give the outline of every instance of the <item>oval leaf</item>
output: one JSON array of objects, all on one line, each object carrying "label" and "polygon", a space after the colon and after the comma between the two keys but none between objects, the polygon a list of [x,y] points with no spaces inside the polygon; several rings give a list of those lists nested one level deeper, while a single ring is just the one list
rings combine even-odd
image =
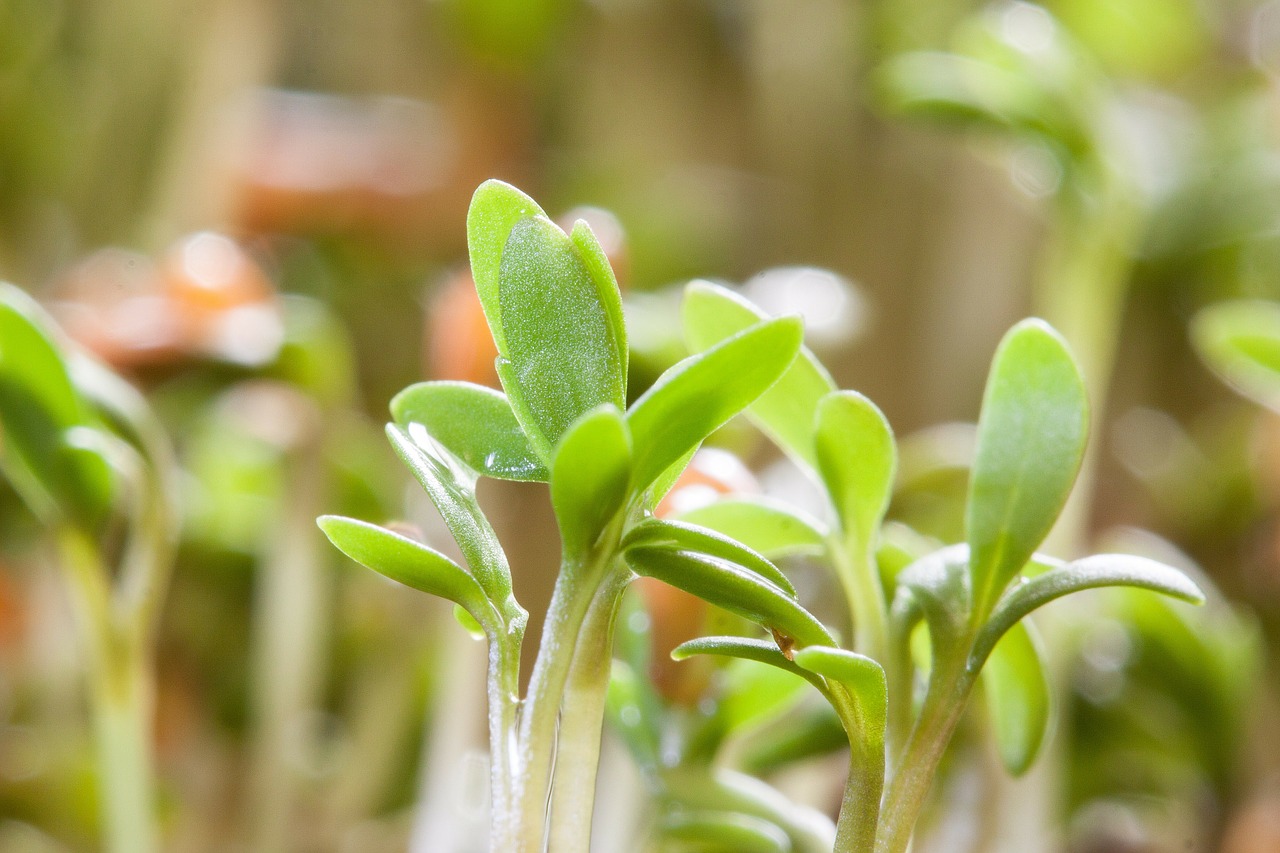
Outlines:
[{"label": "oval leaf", "polygon": [[505,395],[496,390],[466,382],[439,381],[419,383],[407,387],[393,398],[390,409],[395,422],[406,429],[412,423],[420,423],[436,441],[478,474],[494,478],[519,481],[544,482],[548,479],[547,469],[533,449],[519,424]]},{"label": "oval leaf", "polygon": [[816,556],[825,552],[827,531],[822,522],[780,501],[762,496],[758,497],[725,499],[679,514],[675,519],[714,530],[742,543],[767,558],[772,559],[795,555]]},{"label": "oval leaf", "polygon": [[567,432],[556,450],[550,486],[552,501],[559,525],[564,549],[567,555],[581,555],[589,550],[626,501],[631,473],[631,455],[630,438],[621,411],[609,403],[581,417]]},{"label": "oval leaf", "polygon": [[499,352],[506,351],[499,307],[499,279],[501,259],[512,229],[517,222],[528,217],[545,215],[535,201],[513,186],[497,180],[489,180],[480,185],[473,196],[467,215],[467,238],[472,274],[479,297]]},{"label": "oval leaf", "polygon": [[892,491],[896,466],[896,456],[893,433],[885,417],[869,399],[854,391],[840,391],[825,396],[818,404],[816,416],[815,446],[819,472],[834,504],[843,529],[859,553],[870,554],[876,545],[878,529],[887,509]]},{"label": "oval leaf", "polygon": [[1192,338],[1201,357],[1225,382],[1240,393],[1273,410],[1280,411],[1280,305],[1270,302],[1243,300],[1221,303],[1201,311],[1192,325]]},{"label": "oval leaf", "polygon": [[635,485],[638,490],[645,489],[675,462],[698,446],[704,439],[766,391],[787,369],[801,346],[802,326],[798,318],[790,317],[759,324],[728,339],[705,352],[685,359],[666,371],[627,413],[635,449]]},{"label": "oval leaf", "polygon": [[625,553],[628,564],[639,574],[658,579],[792,638],[802,645],[833,645],[834,640],[822,624],[782,589],[751,571],[726,560],[709,555],[658,547],[634,547]]},{"label": "oval leaf", "polygon": [[[836,389],[836,385],[825,368],[806,347],[801,347],[798,355],[775,385],[746,409],[752,420],[789,455],[811,468],[816,468],[812,427],[816,407],[823,396]],[[703,351],[768,318],[766,314],[747,300],[727,289],[705,281],[696,281],[686,286],[682,311],[685,338],[692,351]]]},{"label": "oval leaf", "polygon": [[461,606],[490,633],[496,631],[499,620],[477,580],[445,556],[420,543],[377,525],[339,516],[328,515],[318,518],[317,523],[332,543],[351,559],[393,580],[417,590],[447,599]]},{"label": "oval leaf", "polygon": [[966,522],[975,613],[984,617],[1011,579],[1020,571],[1051,529],[1067,499],[1083,458],[1088,432],[1088,406],[1081,372],[1062,338],[1042,320],[1025,320],[1014,327],[1003,339],[995,355],[985,392],[979,423],[977,448],[969,486]]},{"label": "oval leaf", "polygon": [[785,591],[789,595],[794,598],[797,593],[787,577],[775,566],[760,554],[746,546],[716,531],[685,522],[649,518],[632,528],[622,543],[624,549],[639,546],[669,547],[674,549],[704,553],[729,561],[754,572]]},{"label": "oval leaf", "polygon": [[1051,707],[1048,682],[1045,674],[1042,649],[1028,622],[1018,622],[996,644],[981,670],[981,679],[999,755],[1007,770],[1016,777],[1028,771],[1038,753],[1048,727]]},{"label": "oval leaf", "polygon": [[611,322],[594,280],[570,238],[550,220],[539,216],[516,222],[503,252],[499,278],[499,304],[505,345],[499,351],[510,366],[499,375],[509,396],[523,405],[513,407],[517,416],[531,415],[531,422],[522,422],[526,434],[542,436],[534,447],[554,447],[568,427],[581,415],[603,403],[625,407],[625,376]]}]

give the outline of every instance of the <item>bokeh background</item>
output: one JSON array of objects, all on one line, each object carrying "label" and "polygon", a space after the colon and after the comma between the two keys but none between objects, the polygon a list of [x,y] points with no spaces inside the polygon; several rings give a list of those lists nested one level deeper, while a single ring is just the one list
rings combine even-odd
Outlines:
[{"label": "bokeh background", "polygon": [[[1043,315],[1066,333],[1086,367],[1095,404],[1094,455],[1058,543],[1068,551],[1116,541],[1204,571],[1222,595],[1196,615],[1126,596],[1094,599],[1088,614],[1067,617],[1053,657],[1062,708],[1051,752],[1027,780],[1002,782],[978,742],[959,752],[931,819],[931,850],[1280,851],[1280,698],[1274,673],[1280,630],[1280,419],[1229,393],[1196,359],[1187,331],[1197,310],[1235,296],[1280,299],[1280,4],[1225,0],[1066,0],[985,4],[953,0],[5,0],[0,3],[0,274],[42,299],[73,337],[142,387],[170,430],[181,461],[184,534],[157,650],[157,745],[166,850],[465,850],[424,834],[446,789],[475,788],[473,754],[438,747],[474,738],[476,660],[446,610],[358,572],[323,543],[312,519],[322,512],[411,521],[440,536],[379,434],[387,400],[406,383],[436,377],[489,381],[491,368],[465,265],[465,213],[473,188],[490,176],[520,185],[554,215],[582,209],[611,247],[633,324],[636,390],[681,355],[676,288],[696,276],[731,282],[774,311],[800,311],[837,381],[876,400],[905,444],[894,517],[942,540],[957,541],[968,432],[936,426],[975,419],[988,360],[999,336],[1021,316]],[[5,491],[0,504],[0,851],[98,850],[97,793],[77,648],[62,584],[22,503]],[[547,586],[559,549],[544,496],[533,487],[504,485],[484,493],[531,601]],[[807,498],[746,427],[720,436],[778,491]]]}]

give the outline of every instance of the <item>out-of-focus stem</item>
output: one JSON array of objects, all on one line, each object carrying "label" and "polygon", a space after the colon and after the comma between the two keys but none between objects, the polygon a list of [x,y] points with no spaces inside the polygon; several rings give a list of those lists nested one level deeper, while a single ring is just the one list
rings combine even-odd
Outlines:
[{"label": "out-of-focus stem", "polygon": [[256,699],[257,725],[249,805],[253,820],[253,849],[262,853],[275,853],[289,848],[289,823],[294,802],[295,775],[290,766],[294,742],[315,703],[322,665],[321,646],[328,590],[313,521],[323,505],[323,470],[316,454],[304,446],[288,457],[283,518],[272,527],[265,560],[260,572],[255,620],[257,633]]},{"label": "out-of-focus stem", "polygon": [[153,811],[153,787],[150,738],[152,693],[145,645],[140,624],[116,618],[106,574],[95,544],[79,530],[66,528],[58,532],[58,545],[88,666],[88,681],[98,757],[98,780],[103,812],[105,847],[111,853],[153,853],[158,847]]}]

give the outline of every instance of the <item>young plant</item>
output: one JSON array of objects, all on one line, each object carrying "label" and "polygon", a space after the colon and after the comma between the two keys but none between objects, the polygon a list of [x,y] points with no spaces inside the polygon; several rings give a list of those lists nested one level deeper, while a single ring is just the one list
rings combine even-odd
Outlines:
[{"label": "young plant", "polygon": [[115,853],[146,853],[159,849],[154,816],[151,728],[153,705],[152,651],[158,615],[171,568],[176,531],[172,456],[168,441],[138,392],[103,366],[66,347],[52,322],[31,298],[13,285],[0,285],[0,424],[3,428],[3,469],[16,491],[50,534],[66,579],[84,657],[95,733],[105,849]]},{"label": "young plant", "polygon": [[[778,547],[779,531],[787,531],[785,543],[797,547],[820,545],[846,593],[855,632],[854,648],[880,661],[888,677],[890,711],[887,722],[892,758],[882,814],[866,819],[874,828],[874,849],[883,853],[905,850],[936,769],[972,691],[981,675],[1001,757],[1011,773],[1023,773],[1035,758],[1049,721],[1050,700],[1039,643],[1027,616],[1039,606],[1073,591],[1107,585],[1139,586],[1197,602],[1202,598],[1196,586],[1172,568],[1138,557],[1108,554],[1066,564],[1036,553],[1064,506],[1084,457],[1089,413],[1081,373],[1062,338],[1043,322],[1028,319],[1009,332],[995,355],[983,404],[969,486],[965,524],[967,543],[929,554],[897,574],[894,595],[884,594],[876,554],[896,468],[894,440],[886,419],[872,403],[854,392],[837,391],[814,356],[805,349],[780,382],[747,410],[750,417],[826,489],[835,522],[831,533],[798,515],[741,500],[697,511],[692,517],[764,550]],[[694,348],[706,346],[765,316],[726,289],[697,282],[687,290],[684,312],[686,332]],[[717,652],[747,656],[741,642],[718,639],[690,642],[676,653]],[[912,634],[922,622],[929,638],[929,663],[918,668],[912,654]],[[923,705],[913,715],[913,671],[924,669],[925,687]],[[855,757],[865,748],[866,729],[852,730],[841,714]],[[813,669],[818,652],[804,650],[794,662]],[[857,798],[847,788],[841,823]],[[862,838],[837,850],[872,849]],[[858,787],[858,767],[851,767],[850,787]],[[754,651],[755,659],[776,663],[778,658]]]},{"label": "young plant", "polygon": [[[627,349],[619,293],[608,263],[589,228],[580,222],[566,235],[526,196],[508,185],[489,181],[476,192],[467,222],[472,272],[497,348],[503,393],[461,382],[430,382],[409,387],[392,402],[391,444],[432,498],[462,550],[467,566],[386,528],[331,515],[319,520],[330,540],[353,559],[405,584],[455,601],[460,619],[488,637],[493,850],[587,850],[616,611],[622,591],[637,574],[657,578],[759,625],[760,636],[707,637],[681,646],[675,655],[714,654],[765,662],[809,680],[830,703],[850,741],[849,775],[836,830],[835,851],[905,851],[930,782],[984,663],[993,662],[987,690],[1000,693],[998,721],[1017,760],[1029,762],[1043,731],[1048,705],[1035,642],[1022,620],[1034,609],[1071,591],[1126,583],[1197,601],[1199,591],[1177,571],[1139,558],[1108,555],[1065,564],[1035,554],[1066,500],[1084,452],[1087,412],[1080,373],[1060,337],[1040,321],[1027,321],[1010,332],[996,356],[985,401],[968,503],[968,543],[929,555],[901,573],[894,597],[883,593],[873,557],[894,471],[894,444],[884,417],[862,396],[838,390],[802,344],[798,319],[772,319],[712,288],[692,287],[686,309],[704,350],[675,365],[626,409]],[[706,437],[746,407],[793,456],[820,474],[837,512],[832,532],[768,501],[720,507],[721,521],[768,550],[794,542],[826,543],[848,591],[859,652],[841,649],[832,631],[802,606],[790,581],[759,551],[707,526],[653,517],[650,512]],[[480,476],[548,483],[562,539],[562,562],[526,696],[518,695],[519,660],[527,613],[514,598],[507,558],[474,497]],[[773,836],[754,820],[690,820],[680,837],[764,847]],[[932,650],[923,707],[912,714],[910,636],[923,622]],[[902,733],[890,764],[885,741],[894,720]]]},{"label": "young plant", "polygon": [[[467,560],[465,569],[428,547],[381,527],[327,515],[319,523],[336,546],[358,561],[399,581],[456,602],[461,618],[488,638],[493,850],[541,851],[546,837],[557,852],[587,849],[615,611],[623,588],[636,573],[653,575],[810,642],[831,640],[825,629],[796,602],[793,589],[766,560],[722,536],[646,517],[704,439],[772,385],[793,360],[801,342],[801,323],[793,317],[761,323],[710,350],[676,364],[628,409],[625,404],[628,354],[619,291],[605,256],[589,227],[579,221],[569,235],[554,225],[531,199],[508,185],[489,181],[476,192],[467,222],[473,276],[499,355],[496,367],[505,392],[459,382],[430,382],[409,387],[393,401],[388,437],[440,511]],[[507,559],[474,495],[481,476],[548,483],[561,534],[563,559],[526,695],[519,696],[519,653],[528,614],[514,598]]]}]

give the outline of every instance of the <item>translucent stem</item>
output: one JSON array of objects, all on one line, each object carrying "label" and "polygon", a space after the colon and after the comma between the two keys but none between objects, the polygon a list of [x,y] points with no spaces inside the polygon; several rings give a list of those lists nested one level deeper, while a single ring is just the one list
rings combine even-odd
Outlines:
[{"label": "translucent stem", "polygon": [[583,625],[567,684],[561,715],[559,740],[556,754],[550,823],[549,848],[557,853],[585,853],[589,850],[605,703],[612,661],[613,629],[621,594],[625,587],[624,578],[619,576],[612,582],[604,584],[594,598]]}]

